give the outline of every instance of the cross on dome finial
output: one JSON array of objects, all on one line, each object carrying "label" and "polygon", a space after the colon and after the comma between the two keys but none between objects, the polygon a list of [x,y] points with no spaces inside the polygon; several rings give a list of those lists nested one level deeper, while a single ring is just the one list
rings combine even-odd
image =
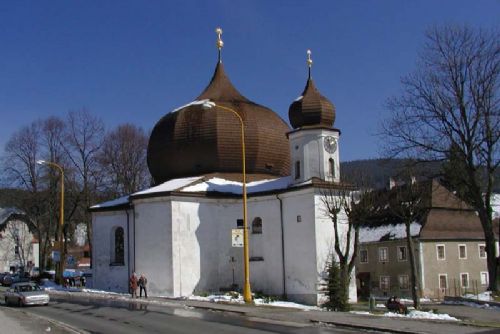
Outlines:
[{"label": "cross on dome finial", "polygon": [[311,58],[311,53],[312,53],[310,49],[308,49],[306,53],[307,53],[307,61],[306,61],[308,66],[309,72],[309,79],[311,76],[311,69],[313,62]]},{"label": "cross on dome finial", "polygon": [[224,44],[221,38],[221,36],[223,32],[221,28],[219,27],[217,27],[215,31],[217,35],[217,40],[216,45],[218,49],[218,59],[220,63],[221,61],[221,50]]}]

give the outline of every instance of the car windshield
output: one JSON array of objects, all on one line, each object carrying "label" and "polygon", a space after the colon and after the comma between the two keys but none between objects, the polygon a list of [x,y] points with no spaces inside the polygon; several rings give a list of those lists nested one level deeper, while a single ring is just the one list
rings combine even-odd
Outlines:
[{"label": "car windshield", "polygon": [[19,292],[24,292],[37,291],[41,290],[39,286],[37,285],[22,285],[17,287]]}]

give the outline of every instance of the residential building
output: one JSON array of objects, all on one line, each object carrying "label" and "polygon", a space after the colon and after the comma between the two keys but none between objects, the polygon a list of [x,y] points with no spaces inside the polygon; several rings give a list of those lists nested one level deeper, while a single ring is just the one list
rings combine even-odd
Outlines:
[{"label": "residential building", "polygon": [[[411,223],[411,234],[413,241],[419,286],[423,297],[440,298],[446,295],[461,295],[465,293],[482,292],[487,288],[489,281],[483,232],[477,213],[438,181],[421,182],[424,207],[422,218]],[[403,297],[410,297],[410,264],[405,225],[396,219],[383,219],[379,217],[378,221],[371,222],[371,226],[365,226],[360,229],[360,246],[356,265],[358,290],[361,297],[395,295]],[[389,204],[377,203],[380,208]],[[495,229],[498,234],[498,218]],[[498,240],[496,250],[498,255]],[[392,188],[388,192],[397,190]]]}]

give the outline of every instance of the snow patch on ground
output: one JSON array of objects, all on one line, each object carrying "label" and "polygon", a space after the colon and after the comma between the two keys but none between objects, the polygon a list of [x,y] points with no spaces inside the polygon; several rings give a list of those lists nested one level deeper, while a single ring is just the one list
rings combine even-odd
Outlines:
[{"label": "snow patch on ground", "polygon": [[411,310],[407,315],[390,312],[385,313],[383,316],[386,317],[394,317],[405,318],[420,319],[435,320],[456,321],[460,321],[460,320],[447,314],[438,314],[431,312],[427,312],[415,310]]},{"label": "snow patch on ground", "polygon": [[[313,310],[318,311],[323,310],[322,308],[315,306],[304,305],[292,302],[280,301],[268,301],[264,299],[257,298],[253,300],[255,305],[262,305],[278,307],[291,308],[299,309],[304,311],[308,311]],[[221,302],[226,303],[244,304],[245,303],[241,295],[234,296],[234,295],[227,294],[225,295],[210,295],[205,297],[192,295],[192,296],[187,297],[188,300],[201,301],[217,303]]]}]

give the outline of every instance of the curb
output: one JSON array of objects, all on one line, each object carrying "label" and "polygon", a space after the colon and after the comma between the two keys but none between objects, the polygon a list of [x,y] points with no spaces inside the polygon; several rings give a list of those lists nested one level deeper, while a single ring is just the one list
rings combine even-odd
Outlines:
[{"label": "curb", "polygon": [[328,321],[317,321],[319,320],[310,319],[311,324],[312,323],[319,324],[324,324],[331,325],[339,327],[348,328],[358,329],[372,331],[381,331],[389,333],[404,334],[427,334],[427,332],[422,332],[410,331],[400,330],[389,328],[379,326],[377,327],[360,325],[341,323],[342,322]]}]

